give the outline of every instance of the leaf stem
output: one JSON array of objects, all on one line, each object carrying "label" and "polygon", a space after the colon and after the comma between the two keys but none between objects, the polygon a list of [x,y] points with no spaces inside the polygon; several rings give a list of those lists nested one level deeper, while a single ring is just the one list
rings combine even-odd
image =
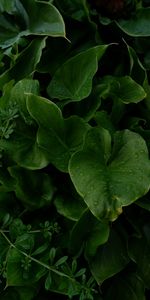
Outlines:
[{"label": "leaf stem", "polygon": [[0,234],[3,236],[10,246],[11,247],[15,249],[20,253],[26,257],[27,257],[32,261],[33,261],[46,269],[60,276],[65,277],[74,282],[77,282],[79,284],[75,279],[64,273],[60,271],[59,271],[53,267],[46,264],[29,255],[23,251],[17,248],[10,240],[5,233],[7,231],[4,231],[0,229]]}]

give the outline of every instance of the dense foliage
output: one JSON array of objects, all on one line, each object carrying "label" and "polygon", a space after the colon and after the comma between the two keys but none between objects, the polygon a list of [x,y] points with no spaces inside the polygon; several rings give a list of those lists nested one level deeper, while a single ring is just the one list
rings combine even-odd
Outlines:
[{"label": "dense foliage", "polygon": [[119,0],[53,0],[49,1],[23,0],[0,0],[0,184],[0,300],[43,300],[52,299],[107,300],[146,300],[150,289],[150,162],[149,158],[150,140],[150,0]]}]

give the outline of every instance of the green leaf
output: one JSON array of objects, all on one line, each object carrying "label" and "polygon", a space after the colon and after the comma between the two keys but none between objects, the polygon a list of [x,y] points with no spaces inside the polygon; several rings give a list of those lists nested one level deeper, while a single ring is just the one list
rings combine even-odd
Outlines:
[{"label": "green leaf", "polygon": [[107,76],[102,79],[101,84],[104,85],[105,83],[106,87],[106,92],[103,97],[110,97],[115,100],[115,99],[119,99],[120,100],[124,103],[126,104],[133,103],[137,103],[141,101],[146,97],[146,93],[143,88],[143,87],[133,80],[130,76],[116,77],[111,76]]},{"label": "green leaf", "polygon": [[[149,280],[150,276],[150,266],[149,262],[150,258],[150,242],[149,237],[147,238],[144,233],[144,235],[141,237],[131,237],[129,240],[129,247],[128,245],[129,251],[129,255],[132,260],[137,264],[137,270],[140,276],[144,282],[146,287],[149,289],[150,288],[150,284]],[[148,234],[149,236],[149,232],[148,230]],[[149,231],[149,228],[148,229]]]},{"label": "green leaf", "polygon": [[32,251],[32,256],[35,256],[40,254],[44,252],[46,252],[44,251],[48,249],[48,244],[46,243],[36,249],[33,253]]},{"label": "green leaf", "polygon": [[49,272],[47,277],[45,281],[45,289],[48,290],[51,288],[52,280],[51,272]]},{"label": "green leaf", "polygon": [[28,233],[25,233],[20,236],[18,236],[15,242],[15,246],[18,247],[16,248],[25,251],[27,250],[28,251],[32,251],[34,247],[34,237],[33,235]]},{"label": "green leaf", "polygon": [[29,259],[22,254],[17,249],[11,248],[8,253],[7,258],[7,266],[6,270],[7,282],[7,286],[29,286],[37,281],[36,276],[37,272],[40,272],[38,271],[44,268],[38,264],[34,263],[36,262],[31,262],[31,266],[29,266],[29,270],[25,272],[23,265],[23,262],[26,258],[27,260]]},{"label": "green leaf", "polygon": [[95,225],[94,223],[92,229],[89,233],[88,237],[86,241],[86,245],[85,252],[86,257],[94,257],[99,246],[106,243],[109,237],[109,225],[106,223],[98,222],[97,224],[95,221]]},{"label": "green leaf", "polygon": [[23,79],[21,80],[15,84],[11,91],[11,102],[12,102],[16,103],[19,110],[19,111],[25,120],[26,123],[29,120],[30,123],[32,121],[28,118],[30,117],[26,106],[26,98],[27,98],[26,94],[29,93],[39,94],[39,83],[37,80],[27,79]]},{"label": "green leaf", "polygon": [[129,300],[127,299],[134,300],[146,300],[145,295],[145,290],[144,285],[142,281],[137,275],[138,274],[134,273],[130,272],[132,273],[128,273],[123,276],[117,276],[117,278],[113,280],[111,285],[107,288],[106,295],[104,299],[107,300],[121,300],[119,299],[125,300]]},{"label": "green leaf", "polygon": [[106,242],[107,242],[109,235],[109,227],[108,223],[103,223],[98,220],[92,215],[90,211],[86,209],[74,226],[71,232],[70,241],[70,249],[71,251],[74,255],[78,253],[84,244],[85,246],[85,256],[88,257],[94,256],[96,252],[98,247]]},{"label": "green leaf", "polygon": [[143,208],[148,211],[150,212],[150,205],[149,192],[147,195],[137,200],[135,203],[142,208]]},{"label": "green leaf", "polygon": [[0,21],[0,47],[5,48],[9,47],[16,43],[19,43],[22,37],[32,35],[49,36],[56,37],[60,36],[61,37],[65,37],[65,25],[62,17],[58,10],[52,4],[41,1],[29,0],[12,0],[11,3],[6,4],[3,2],[1,2],[0,7],[1,12]]},{"label": "green leaf", "polygon": [[122,236],[116,231],[112,229],[111,228],[110,236],[107,243],[106,243],[98,248],[96,254],[92,259],[88,259],[90,268],[93,275],[97,282],[100,284],[105,280],[113,276],[119,272],[128,264],[129,260],[129,258],[127,254],[126,245],[124,240]]},{"label": "green leaf", "polygon": [[20,199],[23,203],[23,204],[32,209],[39,208],[46,205],[50,204],[52,200],[54,193],[55,189],[52,183],[51,177],[47,174],[36,171],[32,171],[22,168],[15,166],[13,167],[9,167],[9,172],[12,177],[16,180],[16,184],[14,190],[18,199]]},{"label": "green leaf", "polygon": [[115,130],[114,124],[113,124],[109,115],[108,115],[106,111],[102,110],[101,111],[97,111],[94,117],[95,122],[96,120],[97,126],[102,127],[106,129],[112,134],[114,134]]},{"label": "green leaf", "polygon": [[4,150],[7,154],[8,158],[15,161],[19,166],[27,168],[32,170],[39,169],[40,169],[48,165],[48,160],[45,152],[44,149],[40,148],[38,145],[36,138],[37,129],[32,121],[31,117],[29,115],[29,120],[27,117],[26,120],[26,124],[25,121],[21,118],[20,118],[16,121],[16,125],[14,131],[12,135],[9,139],[6,140],[2,139],[0,141],[0,148]]},{"label": "green leaf", "polygon": [[4,84],[5,84],[11,80],[13,79],[16,81],[18,81],[34,73],[37,65],[40,60],[42,53],[42,51],[45,46],[45,38],[37,38],[33,40],[32,41],[27,48],[25,48],[18,56],[14,65],[7,70],[1,75],[0,76],[0,88],[2,91]]},{"label": "green leaf", "polygon": [[148,151],[145,142],[141,136],[128,130],[117,132],[114,137],[114,145],[112,149],[112,154],[110,157],[111,141],[108,131],[102,128],[93,128],[87,132],[83,149],[73,155],[70,161],[69,172],[72,180],[78,193],[81,195],[91,211],[98,219],[104,219],[115,220],[122,211],[122,207],[130,204],[147,193],[150,187],[150,163],[148,157]]},{"label": "green leaf", "polygon": [[33,300],[33,298],[37,295],[38,291],[39,288],[37,284],[34,284],[34,285],[26,287],[27,286],[17,287],[16,289],[18,293],[20,298],[18,299],[20,300],[24,300],[28,299],[29,300]]},{"label": "green leaf", "polygon": [[20,298],[18,292],[13,289],[14,288],[8,287],[6,291],[2,291],[0,296],[1,300],[3,299],[4,300],[9,300],[11,298],[13,300],[20,300]]},{"label": "green leaf", "polygon": [[6,2],[5,0],[1,0],[0,7],[0,11],[1,13],[5,11],[7,12],[11,12],[13,10],[14,6],[14,1],[10,0],[9,0]]},{"label": "green leaf", "polygon": [[69,256],[65,256],[61,257],[57,262],[56,260],[55,266],[57,267],[63,264],[67,261],[68,257]]},{"label": "green leaf", "polygon": [[135,82],[132,78],[128,76],[123,76],[125,77],[120,77],[118,80],[119,84],[120,84],[118,92],[117,91],[116,96],[122,100],[122,102],[127,104],[130,103],[137,103],[144,99],[146,96],[146,94],[142,86],[141,86]]},{"label": "green leaf", "polygon": [[115,23],[127,34],[134,37],[149,37],[150,35],[150,28],[149,24],[150,14],[150,8],[141,8],[136,11],[136,15],[135,13],[131,18],[127,19],[121,19]]},{"label": "green leaf", "polygon": [[129,74],[132,78],[133,79],[138,83],[142,85],[143,85],[144,81],[146,78],[146,71],[144,67],[139,59],[137,53],[136,55],[136,51],[133,48],[126,44],[129,55],[130,63],[130,74]]},{"label": "green leaf", "polygon": [[11,223],[9,227],[9,233],[13,241],[15,238],[15,241],[17,237],[23,235],[27,230],[27,229],[26,225],[24,225],[21,219],[17,218],[15,219],[11,222]]},{"label": "green leaf", "polygon": [[56,37],[60,36],[65,37],[65,25],[62,17],[58,10],[57,11],[56,7],[51,4],[44,1],[26,0],[21,0],[28,14],[29,18],[29,26],[28,31],[29,29],[29,34],[42,35],[46,35]]},{"label": "green leaf", "polygon": [[[9,117],[10,113],[13,115],[17,109],[17,114],[18,116],[14,123],[13,133],[9,139],[0,139],[0,148],[7,152],[7,156],[12,160],[12,159],[20,165],[20,166],[34,170],[35,169],[40,169],[47,166],[48,162],[45,151],[38,146],[36,138],[37,131],[37,127],[34,121],[30,115],[27,109],[26,104],[26,93],[31,91],[37,94],[39,90],[39,85],[37,81],[28,79],[23,79],[13,86],[13,82],[6,83],[4,90],[3,95],[0,102],[0,109],[1,115],[6,115],[6,121]],[[11,189],[11,181],[9,185],[9,180],[4,182],[7,183],[7,187]],[[2,174],[5,174],[4,170]]]},{"label": "green leaf", "polygon": [[69,293],[69,288],[72,287],[72,296],[78,295],[79,294],[81,289],[80,285],[81,284],[74,280],[73,281],[71,277],[69,278],[63,277],[58,275],[51,272],[51,283],[50,280],[49,282],[50,278],[47,278],[46,285],[46,287],[49,291],[63,295],[68,295]]},{"label": "green leaf", "polygon": [[76,197],[76,198],[72,196],[68,195],[59,195],[55,197],[54,203],[56,207],[58,213],[71,220],[76,221],[77,221],[83,212],[85,210],[86,206],[83,201],[83,200]]},{"label": "green leaf", "polygon": [[68,171],[68,163],[72,153],[79,149],[83,142],[84,136],[89,126],[80,118],[76,116],[73,116],[67,119],[64,119],[60,110],[57,105],[50,101],[45,98],[30,94],[27,99],[27,107],[31,117],[35,119],[39,126],[39,129],[37,133],[37,138],[38,146],[47,153],[46,157],[50,163],[54,164],[59,170],[64,171]]},{"label": "green leaf", "polygon": [[60,100],[66,99],[70,99],[75,101],[79,101],[85,98],[90,94],[92,87],[92,80],[98,68],[98,62],[102,57],[106,50],[109,45],[101,45],[89,49],[82,52],[76,55],[68,60],[57,70],[52,79],[48,87],[48,92],[49,96],[53,98],[57,98]]},{"label": "green leaf", "polygon": [[66,14],[75,19],[81,21],[86,17],[86,5],[84,0],[73,0],[75,1],[67,0],[62,0],[61,2],[58,0],[56,0],[57,7],[65,14]]}]

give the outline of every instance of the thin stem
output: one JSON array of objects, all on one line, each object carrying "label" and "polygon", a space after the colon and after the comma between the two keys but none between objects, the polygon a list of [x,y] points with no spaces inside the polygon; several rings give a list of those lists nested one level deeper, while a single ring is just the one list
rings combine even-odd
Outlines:
[{"label": "thin stem", "polygon": [[5,239],[8,243],[10,246],[11,247],[15,249],[20,253],[26,257],[28,257],[30,260],[35,262],[46,269],[60,276],[66,277],[67,278],[72,281],[76,282],[76,280],[68,275],[60,271],[59,271],[53,267],[46,264],[40,261],[29,255],[23,251],[17,248],[10,240],[6,235],[4,231],[2,230],[0,230],[0,232]]}]

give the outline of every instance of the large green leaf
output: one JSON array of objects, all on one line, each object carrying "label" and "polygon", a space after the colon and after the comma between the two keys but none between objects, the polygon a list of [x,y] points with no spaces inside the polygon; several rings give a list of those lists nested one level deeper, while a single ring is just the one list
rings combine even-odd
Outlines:
[{"label": "large green leaf", "polygon": [[33,35],[45,35],[55,37],[60,36],[65,37],[65,25],[62,17],[58,10],[51,4],[46,2],[40,1],[30,0],[12,0],[7,6],[5,2],[1,3],[0,9],[2,13],[0,19],[0,47],[4,48],[10,46],[15,43],[19,42],[20,38],[24,36]]},{"label": "large green leaf", "polygon": [[62,17],[58,10],[52,4],[41,1],[29,0],[21,0],[28,14],[29,18],[29,27],[28,29],[30,34],[41,35],[46,35],[56,37],[61,36],[65,37],[65,25]]},{"label": "large green leaf", "polygon": [[146,300],[145,295],[145,290],[143,282],[136,273],[132,273],[132,272],[121,276],[117,276],[112,282],[111,284],[107,289],[106,294],[104,298],[104,300],[121,300],[119,299],[126,300]]},{"label": "large green leaf", "polygon": [[150,28],[149,24],[150,16],[150,8],[142,8],[138,10],[137,10],[136,14],[132,15],[134,16],[128,19],[120,19],[118,22],[117,20],[117,25],[127,34],[134,37],[149,37],[150,35]]},{"label": "large green leaf", "polygon": [[136,237],[131,237],[129,241],[129,255],[133,261],[137,264],[137,269],[140,276],[144,282],[146,287],[149,289],[150,287],[150,280],[149,282],[150,274],[150,263],[149,265],[150,257],[150,234],[150,228],[146,226],[145,227],[145,231],[147,231],[148,236]]},{"label": "large green leaf", "polygon": [[100,284],[106,279],[111,277],[122,270],[128,263],[129,262],[129,258],[127,254],[126,245],[125,241],[124,240],[117,231],[116,231],[112,229],[110,233],[110,238],[109,236],[108,242],[98,247],[96,254],[93,258],[88,259],[90,268],[93,275],[99,284]]},{"label": "large green leaf", "polygon": [[75,101],[79,101],[85,98],[90,94],[92,87],[92,80],[98,68],[98,62],[102,57],[106,50],[109,45],[101,45],[89,49],[82,52],[76,55],[68,60],[57,70],[52,79],[48,87],[48,94],[53,98],[58,98],[59,100],[66,99],[71,99]]},{"label": "large green leaf", "polygon": [[80,118],[76,116],[73,116],[67,119],[64,119],[60,110],[54,103],[44,98],[35,95],[29,94],[27,100],[27,107],[30,114],[33,119],[38,123],[39,127],[37,134],[37,141],[40,148],[47,152],[47,156],[48,161],[52,163],[59,169],[63,171],[68,171],[68,164],[71,154],[77,150],[82,145],[84,136],[89,126]]},{"label": "large green leaf", "polygon": [[91,211],[97,218],[101,219],[106,218],[106,219],[115,220],[122,211],[122,207],[130,204],[147,193],[150,187],[150,163],[148,157],[148,151],[145,142],[141,136],[128,130],[117,132],[114,138],[114,144],[111,156],[111,138],[107,130],[100,128],[93,128],[87,132],[83,149],[73,155],[70,161],[69,170],[71,178],[79,194],[81,195]]}]

